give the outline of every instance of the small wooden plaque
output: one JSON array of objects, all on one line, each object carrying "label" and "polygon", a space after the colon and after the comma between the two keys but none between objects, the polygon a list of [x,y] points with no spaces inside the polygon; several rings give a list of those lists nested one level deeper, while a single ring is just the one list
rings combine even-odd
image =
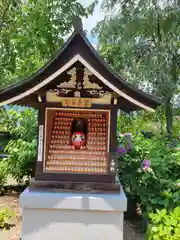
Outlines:
[{"label": "small wooden plaque", "polygon": [[91,106],[91,99],[87,98],[65,98],[63,99],[62,100],[62,106],[65,107],[85,107],[90,108]]}]

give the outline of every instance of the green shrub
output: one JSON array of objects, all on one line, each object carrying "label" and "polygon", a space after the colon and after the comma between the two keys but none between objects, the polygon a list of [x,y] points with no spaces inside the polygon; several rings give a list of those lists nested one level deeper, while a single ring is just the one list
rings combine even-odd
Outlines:
[{"label": "green shrub", "polygon": [[[142,223],[144,230],[147,230],[147,224],[150,219],[150,224],[148,230],[148,240],[171,240],[180,239],[178,230],[180,226],[172,230],[173,233],[171,237],[166,233],[169,231],[168,226],[169,223],[162,219],[159,220],[158,226],[156,226],[155,218],[159,218],[156,209],[160,210],[167,209],[166,219],[168,220],[172,214],[173,210],[180,205],[180,151],[175,150],[176,147],[180,146],[180,141],[178,141],[178,136],[180,136],[180,127],[179,120],[174,119],[173,130],[173,134],[171,141],[166,138],[166,125],[165,116],[159,108],[155,114],[141,112],[131,115],[121,114],[118,120],[118,133],[131,132],[133,135],[133,150],[124,156],[119,157],[119,175],[121,183],[123,186],[129,201],[132,199],[137,203],[137,212],[142,216],[144,221]],[[141,164],[144,159],[150,160],[150,169],[143,169]],[[150,138],[145,137],[145,132],[152,133]],[[163,236],[162,229],[165,231]],[[142,134],[140,133],[144,130]]]},{"label": "green shrub", "polygon": [[30,108],[24,108],[26,109],[16,111],[11,109],[5,114],[2,122],[5,127],[10,134],[12,138],[8,143],[5,149],[8,155],[8,160],[7,158],[8,166],[8,173],[15,179],[19,182],[23,181],[24,177],[30,178],[30,177],[34,176],[36,160],[37,150],[37,112]]},{"label": "green shrub", "polygon": [[7,180],[8,173],[7,172],[7,162],[5,160],[1,160],[0,163],[0,194],[2,194],[4,189],[4,185],[6,184]]},{"label": "green shrub", "polygon": [[22,139],[18,139],[16,140],[11,140],[6,147],[6,151],[8,152],[8,161],[7,159],[8,165],[8,171],[17,182],[22,182],[24,179],[24,177],[29,178],[33,177],[35,172],[36,156],[36,150],[37,142],[35,139],[30,142],[24,141]]},{"label": "green shrub", "polygon": [[6,223],[7,225],[7,221],[12,218],[13,214],[9,209],[5,208],[1,210],[0,211],[0,228],[4,228],[5,226]]},{"label": "green shrub", "polygon": [[179,240],[180,238],[180,207],[177,207],[171,211],[167,211],[166,209],[158,210],[154,213],[149,214],[150,223],[148,227],[147,238],[149,240]]},{"label": "green shrub", "polygon": [[[126,193],[130,198],[135,200],[140,207],[142,214],[146,216],[148,212],[153,212],[157,209],[164,209],[162,208],[172,209],[180,204],[180,190],[178,180],[180,177],[180,160],[179,153],[169,148],[165,139],[155,137],[150,139],[146,139],[140,133],[134,137],[133,146],[133,150],[128,154],[123,157],[120,157],[120,163],[119,172],[120,180],[124,187]],[[152,172],[145,171],[141,168],[141,164],[144,159],[149,159],[151,163]]]}]

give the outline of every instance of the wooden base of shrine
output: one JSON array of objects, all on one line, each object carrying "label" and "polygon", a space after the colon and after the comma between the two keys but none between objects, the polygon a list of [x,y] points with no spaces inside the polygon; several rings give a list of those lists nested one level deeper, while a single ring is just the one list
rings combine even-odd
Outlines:
[{"label": "wooden base of shrine", "polygon": [[92,183],[86,182],[88,183],[78,182],[72,182],[48,181],[41,181],[33,179],[30,182],[29,187],[29,191],[37,191],[42,190],[40,191],[57,192],[72,192],[76,193],[80,192],[91,193],[119,193],[120,191],[120,183]]},{"label": "wooden base of shrine", "polygon": [[78,240],[101,240],[99,239],[108,240],[112,239],[115,240],[123,240],[123,233],[124,213],[127,207],[127,200],[122,187],[120,193],[109,193],[107,194],[103,193],[95,194],[63,192],[64,193],[54,193],[47,191],[34,191],[27,188],[20,196],[20,207],[22,210],[21,240],[36,240],[40,239],[47,240],[51,239],[55,240],[64,239],[71,240],[69,239]]}]

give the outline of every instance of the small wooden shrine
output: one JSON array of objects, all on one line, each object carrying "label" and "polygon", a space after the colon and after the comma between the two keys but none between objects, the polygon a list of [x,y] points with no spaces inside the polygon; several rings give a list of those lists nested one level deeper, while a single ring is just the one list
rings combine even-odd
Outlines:
[{"label": "small wooden shrine", "polygon": [[135,89],[124,81],[121,77],[111,70],[109,66],[104,62],[90,43],[81,27],[76,26],[72,35],[53,59],[35,74],[21,82],[10,87],[0,92],[0,106],[8,104],[17,104],[36,108],[39,112],[39,133],[37,163],[35,177],[31,184],[33,187],[56,186],[60,186],[66,188],[76,188],[81,185],[91,186],[92,189],[120,189],[116,181],[116,150],[117,146],[116,133],[116,121],[118,109],[128,112],[142,108],[153,112],[159,102],[141,91]]}]

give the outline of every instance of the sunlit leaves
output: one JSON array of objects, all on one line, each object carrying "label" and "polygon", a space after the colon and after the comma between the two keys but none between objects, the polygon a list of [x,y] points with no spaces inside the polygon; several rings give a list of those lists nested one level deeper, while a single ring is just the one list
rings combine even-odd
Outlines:
[{"label": "sunlit leaves", "polygon": [[2,115],[1,119],[2,123],[5,128],[11,135],[11,139],[6,146],[5,150],[8,155],[8,159],[6,160],[7,164],[8,173],[12,175],[17,181],[22,181],[24,177],[30,177],[34,176],[35,170],[36,159],[37,151],[37,111],[28,108],[16,110],[12,109],[6,110],[6,112]]},{"label": "sunlit leaves", "polygon": [[[163,99],[167,94],[170,99],[177,93],[177,84],[179,84],[179,68],[180,64],[179,59],[179,52],[180,16],[180,7],[172,1],[165,5],[163,1],[150,0],[148,1],[143,0],[133,1],[115,0],[105,0],[103,3],[103,9],[109,11],[104,20],[100,22],[94,30],[94,34],[99,35],[99,48],[100,52],[111,65],[120,73],[127,74],[126,79],[134,85],[147,91],[150,92]],[[143,87],[145,81],[147,84],[148,88]]]},{"label": "sunlit leaves", "polygon": [[85,16],[86,17],[90,14],[92,14],[96,1],[86,8],[76,0],[30,0],[26,1],[16,0],[6,1],[8,0],[2,0],[0,3],[0,22],[1,26],[0,35],[0,88],[8,85],[34,72],[44,65],[58,50],[64,42],[64,37],[72,31],[72,17],[76,14],[81,17]]},{"label": "sunlit leaves", "polygon": [[104,20],[98,23],[93,33],[99,37],[99,52],[112,67],[118,72],[123,75],[125,79],[133,85],[161,99],[165,106],[167,123],[167,131],[170,137],[171,136],[172,130],[172,104],[177,105],[180,97],[179,93],[180,79],[180,37],[180,6],[179,2],[173,0],[168,2],[156,0],[139,0],[135,1],[129,0],[104,0],[103,5],[103,9],[107,12]]},{"label": "sunlit leaves", "polygon": [[168,211],[165,209],[160,210],[156,210],[156,213],[150,214],[149,213],[150,221],[151,225],[150,223],[148,230],[148,240],[164,239],[171,240],[178,240],[180,237],[180,230],[179,232],[180,224],[180,207],[177,207],[172,210],[173,211]]}]

